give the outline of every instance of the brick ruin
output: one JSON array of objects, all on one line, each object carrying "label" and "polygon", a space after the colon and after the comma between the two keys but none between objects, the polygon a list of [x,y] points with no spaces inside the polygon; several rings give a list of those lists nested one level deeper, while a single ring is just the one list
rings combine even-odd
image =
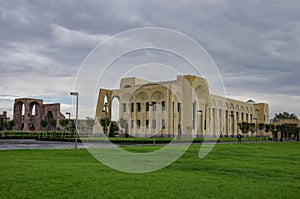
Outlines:
[{"label": "brick ruin", "polygon": [[56,130],[60,128],[59,121],[60,120],[65,118],[63,114],[60,111],[60,103],[46,104],[43,103],[43,100],[39,99],[29,98],[18,98],[20,99],[15,99],[13,112],[13,117],[15,121],[14,131],[15,130],[22,130],[27,131],[42,130],[41,123],[42,120],[46,120],[48,122],[53,119],[56,120],[56,128],[48,126],[48,130]]}]

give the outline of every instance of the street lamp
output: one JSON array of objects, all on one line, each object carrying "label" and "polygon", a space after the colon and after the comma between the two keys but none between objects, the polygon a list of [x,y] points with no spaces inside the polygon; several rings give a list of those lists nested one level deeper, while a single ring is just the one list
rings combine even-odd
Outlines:
[{"label": "street lamp", "polygon": [[75,128],[76,128],[75,131],[75,148],[77,148],[77,136],[78,122],[78,101],[79,93],[77,92],[70,92],[71,97],[72,96],[76,96],[76,113]]}]

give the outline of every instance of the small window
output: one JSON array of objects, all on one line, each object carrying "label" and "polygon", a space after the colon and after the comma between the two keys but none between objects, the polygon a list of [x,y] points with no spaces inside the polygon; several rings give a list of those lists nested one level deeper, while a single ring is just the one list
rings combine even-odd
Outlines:
[{"label": "small window", "polygon": [[137,128],[140,129],[141,124],[141,120],[137,120]]},{"label": "small window", "polygon": [[173,100],[172,105],[172,109],[174,113],[174,109],[175,105]]},{"label": "small window", "polygon": [[165,119],[162,119],[162,129],[165,129]]},{"label": "small window", "polygon": [[123,112],[126,112],[127,110],[126,104],[124,103],[122,104],[123,108]]},{"label": "small window", "polygon": [[134,112],[134,103],[131,103],[131,112]]},{"label": "small window", "polygon": [[134,120],[131,120],[131,127],[133,130],[134,126]]},{"label": "small window", "polygon": [[137,112],[140,112],[141,110],[141,103],[137,103]]},{"label": "small window", "polygon": [[178,103],[178,107],[176,108],[178,108],[178,112],[182,111],[181,110],[181,103]]},{"label": "small window", "polygon": [[165,111],[165,101],[162,101],[162,111]]},{"label": "small window", "polygon": [[146,120],[146,127],[148,130],[149,126],[149,120]]},{"label": "small window", "polygon": [[156,111],[156,102],[152,102],[152,111]]},{"label": "small window", "polygon": [[149,111],[149,102],[146,102],[146,111]]},{"label": "small window", "polygon": [[152,120],[152,128],[155,129],[156,127],[156,120]]}]

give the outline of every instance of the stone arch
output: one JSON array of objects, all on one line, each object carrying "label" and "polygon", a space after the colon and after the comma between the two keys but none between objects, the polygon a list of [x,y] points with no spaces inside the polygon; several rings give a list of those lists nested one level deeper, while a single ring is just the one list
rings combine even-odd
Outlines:
[{"label": "stone arch", "polygon": [[[96,121],[100,121],[102,119],[107,117],[108,118],[111,120],[111,116],[112,100],[112,94],[113,94],[112,90],[104,89],[100,89],[98,97],[97,107],[96,112]],[[105,104],[106,103],[108,104]]]},{"label": "stone arch", "polygon": [[230,106],[230,110],[233,111],[234,110],[234,106],[231,102]]},{"label": "stone arch", "polygon": [[212,99],[212,104],[211,104],[214,109],[216,107],[216,103],[214,99]]},{"label": "stone arch", "polygon": [[242,104],[240,107],[240,111],[244,112],[244,106]]},{"label": "stone arch", "polygon": [[112,115],[112,121],[119,121],[120,118],[119,117],[120,107],[121,109],[120,104],[120,100],[119,96],[115,95],[114,97],[113,95],[111,102],[112,100],[112,109],[111,107],[112,113],[111,113]]},{"label": "stone arch", "polygon": [[129,93],[124,93],[126,94],[121,95],[120,100],[121,103],[127,103],[127,105],[130,101],[132,97],[133,96]]},{"label": "stone arch", "polygon": [[21,111],[21,115],[24,116],[26,111],[25,106],[24,102],[23,104],[22,102]]},{"label": "stone arch", "polygon": [[[38,99],[26,98],[19,98],[21,99],[16,99],[14,105],[14,119],[16,123],[15,127],[13,128],[16,130],[33,130],[40,129],[40,124],[42,115],[43,101]],[[35,109],[35,113],[33,115],[33,109]]]},{"label": "stone arch", "polygon": [[195,93],[195,94],[198,99],[205,98],[207,97],[208,91],[204,86],[198,86],[197,88],[196,86]]},{"label": "stone arch", "polygon": [[148,95],[146,93],[142,91],[143,92],[138,93],[135,98],[136,103],[137,102],[141,102],[148,101]]},{"label": "stone arch", "polygon": [[37,129],[40,129],[41,118],[42,114],[42,108],[41,104],[36,101],[34,101],[29,104],[30,111],[29,109],[29,113],[30,115],[29,126],[29,130],[33,130],[33,131]]},{"label": "stone arch", "polygon": [[25,106],[23,102],[21,101],[17,101],[16,103],[15,101],[14,108],[14,112],[15,128],[17,130],[22,130],[24,126],[23,115],[24,117],[25,111]]},{"label": "stone arch", "polygon": [[32,110],[31,108],[31,113],[32,117],[34,115],[36,115],[36,105],[33,105]]},{"label": "stone arch", "polygon": [[155,101],[159,102],[164,99],[165,99],[165,98],[164,94],[160,91],[156,91],[154,92],[153,92],[150,99],[151,101]]},{"label": "stone arch", "polygon": [[235,106],[235,111],[238,112],[239,110],[239,105],[237,103]]},{"label": "stone arch", "polygon": [[30,103],[30,114],[31,116],[36,115],[38,115],[41,110],[42,107],[41,106],[37,101],[34,101]]},{"label": "stone arch", "polygon": [[223,106],[221,101],[219,100],[218,99],[217,106],[219,109],[223,109]]},{"label": "stone arch", "polygon": [[182,95],[178,92],[177,91],[174,97],[176,101],[177,102],[181,103],[182,101]]}]

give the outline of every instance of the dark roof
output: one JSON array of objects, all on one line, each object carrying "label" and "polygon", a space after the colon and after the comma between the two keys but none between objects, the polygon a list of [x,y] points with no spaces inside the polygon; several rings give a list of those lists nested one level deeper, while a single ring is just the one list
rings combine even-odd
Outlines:
[{"label": "dark roof", "polygon": [[257,103],[251,99],[250,99],[246,102],[249,103]]}]

